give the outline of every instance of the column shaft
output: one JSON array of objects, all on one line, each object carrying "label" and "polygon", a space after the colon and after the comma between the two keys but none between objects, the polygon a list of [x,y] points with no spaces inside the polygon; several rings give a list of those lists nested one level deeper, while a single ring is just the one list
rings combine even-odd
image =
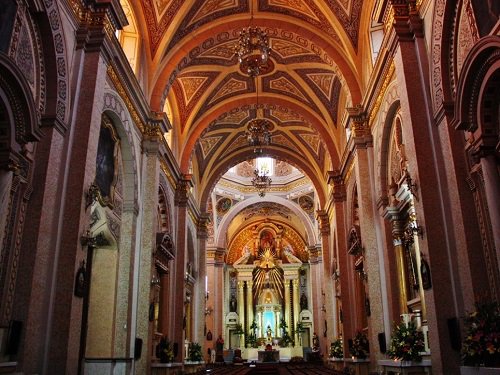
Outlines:
[{"label": "column shaft", "polygon": [[172,296],[172,301],[170,333],[169,337],[178,350],[175,360],[181,362],[185,359],[184,346],[184,341],[185,333],[184,328],[185,308],[184,303],[186,295],[185,277],[186,269],[186,254],[187,220],[187,208],[188,194],[190,183],[190,178],[178,180],[175,195],[175,200],[177,217],[176,218],[177,225],[176,232],[176,250],[174,262],[174,288],[175,292]]}]

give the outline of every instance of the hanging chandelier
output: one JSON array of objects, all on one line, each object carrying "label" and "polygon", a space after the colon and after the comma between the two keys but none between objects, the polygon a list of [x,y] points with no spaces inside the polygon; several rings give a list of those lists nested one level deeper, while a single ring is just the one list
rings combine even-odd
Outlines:
[{"label": "hanging chandelier", "polygon": [[250,26],[240,32],[238,43],[235,47],[235,54],[238,58],[240,69],[245,73],[252,77],[256,77],[269,69],[268,64],[269,55],[271,50],[269,46],[269,40],[267,34],[258,27],[252,27]]},{"label": "hanging chandelier", "polygon": [[255,188],[257,190],[258,194],[260,197],[264,197],[266,193],[266,192],[270,187],[272,181],[271,179],[267,174],[267,170],[261,170],[260,173],[258,169],[254,170],[254,177],[252,180],[252,184]]},{"label": "hanging chandelier", "polygon": [[268,146],[271,142],[271,132],[273,125],[269,120],[261,118],[257,118],[250,121],[247,125],[247,130],[245,134],[248,142],[250,146],[254,147],[254,153],[262,153],[262,146]]}]

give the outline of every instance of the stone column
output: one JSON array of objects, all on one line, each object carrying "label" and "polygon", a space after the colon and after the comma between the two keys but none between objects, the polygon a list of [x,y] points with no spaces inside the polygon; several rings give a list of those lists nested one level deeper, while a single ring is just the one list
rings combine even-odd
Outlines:
[{"label": "stone column", "polygon": [[[112,2],[101,2],[90,9],[82,8],[82,17],[77,27],[75,52],[71,71],[76,72],[74,82],[65,82],[76,85],[70,91],[76,94],[72,98],[74,111],[70,116],[69,132],[62,137],[54,129],[46,133],[54,142],[53,147],[45,142],[42,153],[37,161],[49,168],[39,172],[45,175],[42,181],[46,181],[43,203],[38,209],[37,220],[42,219],[39,229],[42,236],[39,243],[31,239],[29,245],[31,251],[41,245],[41,252],[35,262],[40,262],[41,268],[35,267],[36,272],[33,279],[43,290],[36,287],[30,319],[24,336],[31,342],[31,334],[39,343],[25,346],[33,355],[33,363],[28,354],[23,357],[29,361],[22,372],[43,374],[77,374],[84,347],[80,347],[82,331],[82,299],[73,296],[74,278],[82,260],[87,256],[80,243],[80,235],[88,229],[88,213],[85,206],[85,192],[95,178],[97,148],[102,115],[101,111],[105,85],[109,41],[115,25],[122,25],[117,16],[121,12]],[[66,130],[65,125],[54,121],[54,125],[62,134]]]},{"label": "stone column", "polygon": [[[288,327],[289,329],[290,327],[291,315],[291,299],[290,282],[289,278],[284,280],[285,305],[285,309],[283,317]],[[282,335],[282,332],[280,332],[280,335]]]},{"label": "stone column", "polygon": [[175,291],[172,296],[170,327],[170,332],[169,337],[178,348],[178,352],[174,361],[183,362],[185,358],[184,347],[184,338],[185,336],[183,327],[185,314],[184,302],[186,295],[185,277],[186,269],[187,216],[187,206],[189,194],[189,189],[192,185],[191,179],[191,175],[184,175],[177,182],[175,194],[175,203],[177,216],[176,241],[176,250],[174,262],[174,283],[173,287]]},{"label": "stone column", "polygon": [[323,275],[323,283],[322,288],[324,292],[324,301],[323,301],[325,309],[323,313],[324,320],[322,326],[322,333],[317,332],[321,344],[322,352],[329,350],[329,345],[334,339],[334,331],[333,327],[335,319],[335,313],[333,305],[334,291],[331,278],[332,272],[331,266],[332,264],[332,256],[330,246],[330,220],[327,212],[323,210],[317,210],[317,219],[320,225],[320,230],[322,242],[322,253]]},{"label": "stone column", "polygon": [[[323,303],[322,290],[322,283],[321,260],[321,246],[309,246],[310,260],[310,279],[311,283],[310,308],[312,308],[313,320],[313,324],[312,331],[310,336],[312,339],[312,333],[322,328],[321,327],[322,320],[321,313],[322,315],[321,308]],[[312,344],[310,342],[306,344],[309,346]],[[306,345],[304,342],[303,345]]]},{"label": "stone column", "polygon": [[152,354],[149,338],[153,337],[153,325],[149,320],[149,307],[151,302],[151,282],[153,274],[153,255],[156,245],[156,234],[157,220],[156,213],[158,205],[158,193],[160,166],[159,158],[160,132],[155,135],[144,137],[142,144],[143,153],[143,171],[142,222],[142,243],[140,248],[138,281],[138,285],[136,330],[135,334],[137,338],[141,338],[143,342],[141,357],[135,364],[136,370],[141,373],[149,373],[149,359]]},{"label": "stone column", "polygon": [[500,228],[500,178],[498,170],[498,165],[494,153],[488,154],[483,152],[483,157],[481,157],[481,168],[483,173],[485,194],[488,208],[488,212],[492,228],[496,228],[497,230],[493,230],[494,248],[497,249],[496,253],[497,265],[500,270],[500,231],[498,228]]},{"label": "stone column", "polygon": [[345,225],[345,220],[346,212],[345,208],[346,200],[346,191],[344,179],[339,171],[331,171],[328,182],[333,185],[332,194],[332,198],[334,203],[333,216],[333,224],[332,226],[335,230],[336,247],[338,252],[336,255],[337,275],[340,286],[340,296],[341,306],[340,310],[341,314],[338,319],[342,326],[344,351],[344,357],[350,357],[347,338],[353,337],[356,329],[355,324],[355,319],[352,318],[353,312],[352,306],[354,299],[353,290],[350,285],[349,276],[349,260],[347,252],[347,233],[348,229]]},{"label": "stone column", "polygon": [[244,292],[244,284],[245,282],[241,280],[238,280],[238,288],[237,307],[239,319],[239,323],[244,327],[243,323],[244,315],[244,307],[245,303]]},{"label": "stone column", "polygon": [[396,259],[398,293],[399,313],[400,314],[408,312],[407,303],[408,300],[407,295],[407,285],[405,273],[404,258],[405,257],[402,239],[403,233],[402,223],[400,219],[399,209],[392,207],[387,207],[385,210],[384,217],[390,221],[392,225],[393,242],[395,261]]},{"label": "stone column", "polygon": [[383,295],[386,291],[382,289],[381,278],[381,265],[383,261],[379,254],[379,245],[377,239],[377,227],[379,223],[375,215],[378,211],[375,206],[372,187],[374,186],[373,169],[373,157],[372,138],[366,117],[359,107],[347,109],[349,112],[353,139],[354,169],[357,187],[361,240],[364,251],[364,270],[367,275],[367,288],[371,314],[368,318],[368,333],[370,345],[370,359],[374,365],[378,359],[383,359],[383,355],[380,351],[378,339],[378,333],[385,333],[384,316]]},{"label": "stone column", "polygon": [[250,333],[250,326],[251,326],[254,319],[253,302],[253,295],[252,291],[253,287],[253,282],[252,280],[248,280],[247,282],[246,280],[247,286],[247,302],[246,300],[247,306],[247,312],[248,316],[247,323],[247,327],[245,327],[246,331]]},{"label": "stone column", "polygon": [[293,288],[293,318],[291,321],[290,330],[290,334],[295,341],[295,345],[298,345],[298,337],[293,337],[296,336],[296,325],[299,320],[300,308],[300,302],[299,304],[300,299],[299,292],[299,278],[298,280],[299,275],[297,274],[296,276],[297,278],[293,280],[292,284]]},{"label": "stone column", "polygon": [[279,323],[282,317],[279,311],[276,311],[275,316],[275,322],[273,332],[273,338],[278,336],[280,334],[279,329]]},{"label": "stone column", "polygon": [[[224,294],[225,288],[220,286],[225,286],[224,273],[224,261],[225,249],[221,248],[217,248],[215,254],[215,262],[214,293],[216,297],[214,303],[217,305],[213,307],[217,313],[214,316],[214,326],[217,332],[221,334],[225,334],[223,329],[226,308],[224,305]],[[225,338],[227,343],[228,338]]]},{"label": "stone column", "polygon": [[[405,2],[397,0],[390,0],[395,12],[394,22],[393,26],[397,37],[397,46],[394,57],[395,71],[400,95],[401,112],[405,114],[402,130],[407,155],[412,155],[408,159],[408,172],[414,182],[425,181],[425,184],[418,184],[418,200],[415,205],[418,222],[424,230],[423,236],[419,238],[419,248],[425,255],[431,269],[432,288],[425,291],[425,299],[428,317],[433,372],[450,374],[459,373],[460,353],[452,349],[448,339],[448,318],[461,316],[460,309],[462,291],[456,277],[461,267],[452,255],[457,250],[453,244],[455,236],[450,216],[454,210],[449,204],[449,187],[443,165],[448,162],[442,159],[441,141],[439,137],[432,112],[429,84],[429,58],[424,37],[423,24],[416,9]],[[452,150],[445,150],[447,154]]]},{"label": "stone column", "polygon": [[[197,228],[198,252],[198,269],[197,282],[195,286],[195,293],[196,293],[194,314],[194,341],[200,343],[201,346],[205,339],[204,331],[206,322],[205,311],[206,307],[208,307],[206,303],[205,286],[205,277],[207,273],[206,248],[206,244],[208,236],[208,230],[207,226],[209,221],[209,214],[203,212],[198,219]],[[207,351],[204,349],[203,353]]]},{"label": "stone column", "polygon": [[169,297],[171,293],[170,284],[170,271],[168,270],[165,272],[159,272],[160,282],[160,304],[159,309],[162,314],[159,318],[159,324],[158,331],[164,335],[166,335],[168,331],[168,322],[169,302]]},{"label": "stone column", "polygon": [[258,334],[259,336],[257,337],[263,337],[264,335],[264,331],[262,327],[262,313],[263,312],[259,311],[259,330]]},{"label": "stone column", "polygon": [[207,306],[212,307],[212,313],[206,318],[207,330],[212,331],[213,341],[206,341],[206,347],[215,348],[215,342],[219,335],[220,334],[224,334],[223,330],[224,314],[223,301],[224,303],[224,288],[220,286],[224,285],[223,274],[223,263],[224,249],[214,247],[210,247],[206,249],[207,284],[209,295]]}]

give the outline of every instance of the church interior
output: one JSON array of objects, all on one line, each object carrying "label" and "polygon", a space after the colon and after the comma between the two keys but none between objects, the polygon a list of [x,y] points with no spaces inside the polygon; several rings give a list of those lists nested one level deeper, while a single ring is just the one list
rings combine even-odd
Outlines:
[{"label": "church interior", "polygon": [[[471,364],[478,370],[500,371],[500,1],[488,0],[2,0],[0,8],[0,373],[51,375],[65,374],[154,375],[202,373],[213,363],[250,366],[264,362],[315,363],[343,374],[464,374]],[[478,332],[474,319],[487,311],[490,327]],[[406,347],[398,345],[398,337],[413,337]]]}]

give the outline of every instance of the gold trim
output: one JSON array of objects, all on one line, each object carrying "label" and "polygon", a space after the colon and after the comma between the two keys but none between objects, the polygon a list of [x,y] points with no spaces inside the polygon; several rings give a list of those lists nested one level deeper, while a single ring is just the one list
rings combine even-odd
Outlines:
[{"label": "gold trim", "polygon": [[134,122],[143,135],[145,132],[146,126],[140,117],[137,110],[131,100],[127,92],[121,82],[121,81],[112,65],[109,65],[107,69],[107,73],[111,80],[115,86],[117,92],[123,100]]},{"label": "gold trim", "polygon": [[70,0],[69,3],[72,10],[77,19],[81,22],[85,21],[86,17],[86,13],[83,6],[82,2],[79,0]]},{"label": "gold trim", "polygon": [[392,80],[393,74],[394,76],[395,66],[394,61],[392,61],[388,71],[386,75],[380,90],[374,105],[370,113],[369,120],[369,125],[371,129],[372,125],[372,124],[375,117],[377,115],[387,90],[387,88],[389,84]]},{"label": "gold trim", "polygon": [[[311,181],[305,178],[301,178],[301,179],[295,182],[286,185],[281,187],[273,186],[272,185],[268,192],[287,192],[292,190],[300,186],[304,186],[309,184],[313,185]],[[232,183],[225,179],[221,179],[217,184],[218,185],[236,190],[242,193],[251,193],[257,190],[252,186],[242,186],[235,183]]]},{"label": "gold trim", "polygon": [[386,18],[384,21],[384,27],[386,35],[388,33],[390,28],[393,26],[394,22],[395,14],[394,9],[392,5],[389,5],[389,8],[387,12]]},{"label": "gold trim", "polygon": [[160,167],[161,169],[165,175],[171,186],[171,188],[175,190],[176,184],[176,183],[174,179],[168,168],[168,166],[164,160],[160,159]]}]

